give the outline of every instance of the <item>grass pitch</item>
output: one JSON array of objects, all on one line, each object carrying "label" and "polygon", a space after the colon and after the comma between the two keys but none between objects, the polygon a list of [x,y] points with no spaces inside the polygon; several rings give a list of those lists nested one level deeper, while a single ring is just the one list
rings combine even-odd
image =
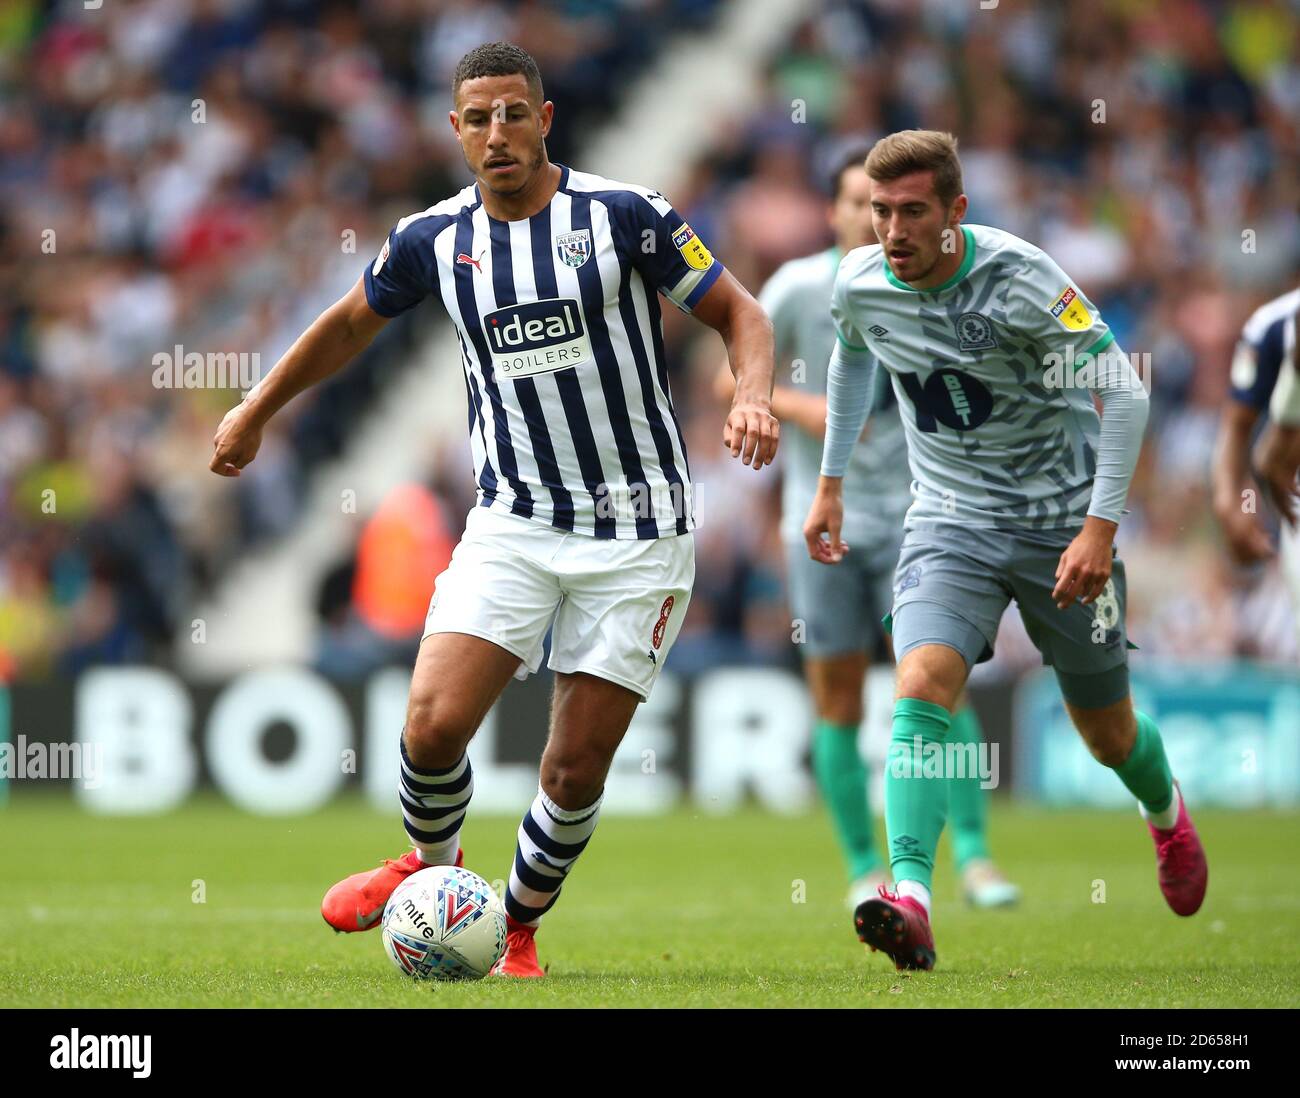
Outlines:
[{"label": "grass pitch", "polygon": [[[936,882],[937,970],[903,977],[880,955],[868,956],[852,934],[839,858],[823,815],[783,818],[752,811],[721,818],[687,810],[654,820],[606,816],[538,938],[546,981],[436,985],[408,983],[389,965],[377,932],[337,936],[320,920],[319,897],[335,879],[404,850],[399,820],[347,799],[306,818],[255,818],[208,798],[165,817],[117,819],[87,816],[58,796],[19,793],[0,809],[0,906],[6,931],[0,941],[0,1007],[840,1006],[897,1008],[922,1006],[1233,1007],[1300,1005],[1300,815],[1202,811],[1196,815],[1210,862],[1210,895],[1198,916],[1181,920],[1166,909],[1156,886],[1152,846],[1137,814],[1055,812],[997,804],[991,826],[994,853],[1026,894],[1016,912],[970,912],[959,903],[946,840]],[[492,881],[510,865],[517,819],[471,815],[465,837],[468,866]]]}]

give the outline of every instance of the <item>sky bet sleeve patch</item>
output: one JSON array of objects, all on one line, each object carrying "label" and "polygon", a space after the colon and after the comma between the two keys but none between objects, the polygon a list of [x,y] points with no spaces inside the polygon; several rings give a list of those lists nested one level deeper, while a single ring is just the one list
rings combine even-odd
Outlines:
[{"label": "sky bet sleeve patch", "polygon": [[1051,314],[1067,329],[1073,331],[1083,331],[1091,327],[1093,321],[1090,313],[1072,286],[1067,286],[1050,307]]},{"label": "sky bet sleeve patch", "polygon": [[713,262],[713,256],[687,223],[683,222],[681,226],[673,233],[672,240],[688,266],[697,271],[707,271]]}]

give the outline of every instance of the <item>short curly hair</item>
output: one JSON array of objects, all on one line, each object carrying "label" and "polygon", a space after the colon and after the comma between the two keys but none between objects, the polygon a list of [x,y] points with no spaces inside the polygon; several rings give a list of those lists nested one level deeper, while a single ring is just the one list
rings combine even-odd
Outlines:
[{"label": "short curly hair", "polygon": [[467,80],[485,77],[520,74],[526,78],[530,96],[538,103],[545,101],[540,71],[533,57],[524,50],[512,43],[498,41],[479,45],[467,52],[457,63],[452,80],[453,101],[462,83]]}]

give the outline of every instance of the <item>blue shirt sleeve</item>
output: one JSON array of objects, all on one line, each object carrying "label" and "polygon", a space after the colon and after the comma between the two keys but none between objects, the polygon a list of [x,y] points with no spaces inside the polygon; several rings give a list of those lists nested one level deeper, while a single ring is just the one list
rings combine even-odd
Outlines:
[{"label": "blue shirt sleeve", "polygon": [[427,222],[418,220],[410,223],[401,222],[390,232],[378,256],[366,270],[364,276],[366,297],[371,309],[381,316],[395,317],[415,306],[426,296],[438,290],[437,264],[432,245],[433,239]]},{"label": "blue shirt sleeve", "polygon": [[644,194],[630,191],[626,200],[620,203],[615,222],[618,232],[618,243],[631,263],[645,279],[685,312],[690,312],[723,272],[723,267],[689,225],[662,195],[655,192]]},{"label": "blue shirt sleeve", "polygon": [[1230,395],[1233,400],[1262,412],[1266,411],[1277,380],[1283,359],[1285,319],[1280,318],[1267,327],[1255,342],[1243,336],[1235,351],[1230,374]]}]

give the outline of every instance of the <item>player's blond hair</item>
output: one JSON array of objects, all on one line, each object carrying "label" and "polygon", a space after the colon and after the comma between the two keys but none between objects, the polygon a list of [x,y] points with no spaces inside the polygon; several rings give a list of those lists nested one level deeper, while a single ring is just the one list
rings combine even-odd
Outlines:
[{"label": "player's blond hair", "polygon": [[950,206],[963,191],[962,170],[957,151],[957,138],[948,132],[931,130],[904,130],[889,135],[877,141],[866,158],[865,166],[869,177],[874,181],[887,182],[919,171],[932,171],[935,192],[946,207]]}]

